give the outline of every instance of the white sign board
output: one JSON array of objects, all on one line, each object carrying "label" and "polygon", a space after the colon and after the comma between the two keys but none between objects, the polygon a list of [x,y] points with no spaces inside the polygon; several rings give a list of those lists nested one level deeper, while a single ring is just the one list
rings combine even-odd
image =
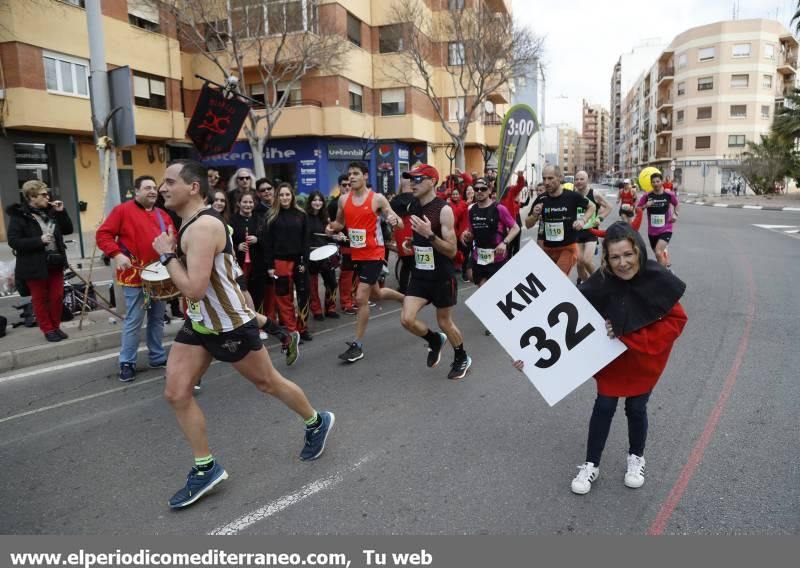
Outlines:
[{"label": "white sign board", "polygon": [[524,372],[551,407],[578,387],[626,350],[623,342],[607,337],[604,319],[591,305],[556,265],[534,242],[530,242],[465,302],[513,359],[525,361]]}]

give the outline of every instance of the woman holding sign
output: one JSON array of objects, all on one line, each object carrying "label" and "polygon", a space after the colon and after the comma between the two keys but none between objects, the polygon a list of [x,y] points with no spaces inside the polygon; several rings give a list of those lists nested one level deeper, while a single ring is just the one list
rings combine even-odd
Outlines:
[{"label": "woman holding sign", "polygon": [[[599,475],[599,464],[619,398],[625,397],[625,411],[628,421],[629,448],[624,484],[631,488],[641,487],[644,482],[645,460],[643,456],[648,429],[647,402],[667,363],[673,345],[682,332],[688,318],[679,301],[686,288],[686,284],[654,261],[647,259],[646,245],[640,235],[628,223],[618,222],[608,227],[602,249],[602,266],[579,289],[605,319],[609,337],[618,337],[628,349],[596,374],[598,393],[590,421],[586,457],[571,485],[572,492],[586,495]],[[521,371],[522,361],[513,363]]]}]

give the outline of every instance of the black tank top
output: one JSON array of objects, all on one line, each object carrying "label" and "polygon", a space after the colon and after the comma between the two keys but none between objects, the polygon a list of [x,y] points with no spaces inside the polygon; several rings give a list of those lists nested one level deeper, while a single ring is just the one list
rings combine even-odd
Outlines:
[{"label": "black tank top", "polygon": [[[452,277],[455,272],[452,259],[439,252],[428,239],[412,231],[412,242],[414,250],[415,265],[411,277],[426,280],[442,280]],[[448,205],[445,201],[437,197],[423,207],[416,199],[409,212],[421,218],[427,217],[431,224],[432,231],[438,238],[442,238],[440,217],[442,209]]]}]

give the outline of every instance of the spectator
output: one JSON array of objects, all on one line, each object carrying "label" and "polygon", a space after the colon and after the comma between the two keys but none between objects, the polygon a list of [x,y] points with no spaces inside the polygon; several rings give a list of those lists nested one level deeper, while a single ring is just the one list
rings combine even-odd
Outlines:
[{"label": "spectator", "polygon": [[25,202],[21,204],[12,204],[5,210],[10,219],[8,229],[8,243],[16,256],[15,279],[24,283],[30,291],[32,306],[40,329],[48,342],[57,342],[68,337],[60,328],[63,305],[64,279],[63,272],[67,264],[66,250],[63,236],[73,233],[73,226],[61,200],[49,201],[50,195],[46,184],[37,180],[29,180],[23,184],[22,192]]},{"label": "spectator", "polygon": [[142,287],[142,269],[160,258],[151,245],[157,236],[174,228],[173,221],[167,213],[156,207],[157,196],[156,181],[152,176],[141,176],[135,180],[134,198],[115,207],[96,232],[96,243],[106,256],[113,259],[116,267],[116,281],[121,287],[125,298],[126,312],[123,324],[119,362],[120,368],[118,379],[122,382],[132,382],[136,376],[136,364],[142,323],[147,312],[147,341],[149,365],[152,369],[165,367],[167,357],[163,344],[165,303],[148,297]]}]

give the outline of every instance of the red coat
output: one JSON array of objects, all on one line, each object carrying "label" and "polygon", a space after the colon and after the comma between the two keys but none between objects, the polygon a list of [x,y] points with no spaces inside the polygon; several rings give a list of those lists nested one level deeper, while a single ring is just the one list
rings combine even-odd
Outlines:
[{"label": "red coat", "polygon": [[[133,265],[141,268],[159,259],[153,247],[152,242],[161,232],[159,214],[166,228],[172,227],[175,232],[174,225],[168,213],[157,208],[148,211],[132,199],[115,207],[96,232],[96,243],[106,256],[112,258],[119,254],[124,254],[130,258]],[[141,287],[141,269],[132,268],[122,271],[117,270],[116,279],[119,284],[126,286]]]},{"label": "red coat", "polygon": [[626,397],[642,395],[651,391],[657,382],[666,366],[673,345],[682,332],[689,318],[680,304],[676,303],[670,311],[661,319],[641,329],[619,338],[628,348],[625,352],[597,373],[595,377],[599,395],[613,397]]},{"label": "red coat", "polygon": [[508,188],[500,201],[500,204],[504,205],[511,214],[512,218],[516,221],[518,214],[519,216],[520,207],[517,198],[524,187],[526,182],[524,176],[518,176],[516,184]]},{"label": "red coat", "polygon": [[466,203],[463,199],[459,200],[458,203],[453,202],[452,199],[447,201],[453,211],[454,219],[454,231],[458,240],[466,229],[467,230],[469,226],[468,215],[468,207]]}]

